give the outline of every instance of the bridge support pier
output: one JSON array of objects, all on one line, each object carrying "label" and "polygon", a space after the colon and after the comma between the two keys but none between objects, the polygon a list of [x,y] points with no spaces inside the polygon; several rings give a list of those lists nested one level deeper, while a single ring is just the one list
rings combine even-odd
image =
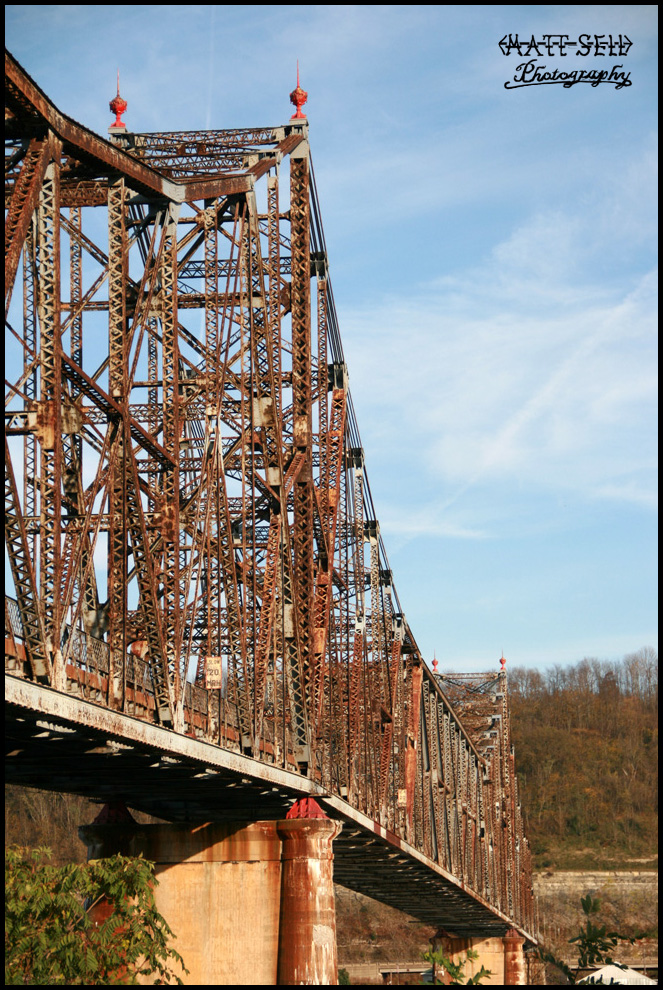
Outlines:
[{"label": "bridge support pier", "polygon": [[[458,937],[441,930],[432,940],[433,950],[441,948],[444,954],[457,964],[465,961],[468,949],[477,953],[477,959],[465,962],[463,980],[476,975],[483,966],[492,974],[482,981],[483,985],[505,986],[510,985],[527,985],[526,962],[523,947],[525,939],[514,929],[510,929],[503,938],[498,937],[482,938]],[[442,974],[438,973],[438,978],[442,978]]]},{"label": "bridge support pier", "polygon": [[338,985],[337,967],[332,844],[341,824],[325,818],[233,823],[143,825],[130,821],[85,826],[79,829],[80,838],[88,845],[88,859],[99,859],[118,853],[143,856],[156,864],[157,887],[155,891],[156,906],[177,936],[173,946],[183,958],[190,974],[180,974],[185,985],[209,986],[218,985]]},{"label": "bridge support pier", "polygon": [[504,945],[505,985],[527,985],[527,968],[524,947],[525,940],[513,927],[506,934],[503,940]]},{"label": "bridge support pier", "polygon": [[341,823],[326,819],[290,819],[278,823],[278,833],[282,843],[281,911],[279,941],[278,985],[334,985],[338,984],[332,841],[341,831]]}]

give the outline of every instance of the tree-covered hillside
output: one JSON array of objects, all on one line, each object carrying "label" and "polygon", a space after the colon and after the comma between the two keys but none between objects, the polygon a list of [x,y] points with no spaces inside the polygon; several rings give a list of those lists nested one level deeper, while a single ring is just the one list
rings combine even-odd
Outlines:
[{"label": "tree-covered hillside", "polygon": [[543,672],[527,668],[510,668],[508,675],[509,702],[521,798],[536,868],[599,869],[643,869],[657,866],[657,784],[658,696],[657,655],[647,647],[615,664],[588,658],[572,666],[556,666]]}]

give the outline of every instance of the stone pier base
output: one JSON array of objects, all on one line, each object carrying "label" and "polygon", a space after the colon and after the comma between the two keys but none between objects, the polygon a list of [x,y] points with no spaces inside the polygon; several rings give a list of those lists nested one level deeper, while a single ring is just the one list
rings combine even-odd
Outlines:
[{"label": "stone pier base", "polygon": [[[465,962],[462,983],[477,974],[483,965],[491,974],[482,980],[482,986],[527,985],[525,954],[523,950],[524,940],[515,929],[510,929],[504,937],[478,938],[464,938],[453,936],[441,931],[433,940],[433,949],[441,948],[443,952],[455,964]],[[477,959],[465,961],[469,949],[477,953]],[[445,974],[438,972],[438,979],[443,980]]]},{"label": "stone pier base", "polygon": [[505,985],[527,985],[527,970],[525,954],[523,948],[525,940],[513,927],[506,934],[503,940],[504,944],[505,972]]},{"label": "stone pier base", "polygon": [[181,975],[185,985],[209,986],[220,985],[338,985],[337,967],[332,844],[341,824],[324,818],[247,823],[188,825],[140,825],[132,822],[83,826],[78,833],[88,847],[88,859],[99,859],[118,853],[140,855],[156,864],[156,906],[178,938],[172,945],[180,953],[190,973]]}]

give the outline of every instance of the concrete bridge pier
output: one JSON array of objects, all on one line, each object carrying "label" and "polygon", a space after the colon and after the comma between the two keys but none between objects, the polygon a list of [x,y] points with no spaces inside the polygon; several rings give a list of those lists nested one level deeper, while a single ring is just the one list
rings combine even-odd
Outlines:
[{"label": "concrete bridge pier", "polygon": [[503,939],[504,949],[505,985],[528,985],[526,959],[524,949],[525,939],[518,933],[516,929],[512,928],[506,934]]},{"label": "concrete bridge pier", "polygon": [[[492,974],[482,981],[483,985],[505,986],[510,985],[527,985],[527,974],[525,954],[523,948],[525,940],[515,929],[510,929],[504,937],[457,937],[442,930],[431,940],[434,950],[439,949],[456,964],[466,961],[468,949],[477,953],[477,959],[465,962],[464,979],[476,975],[483,966]],[[442,974],[438,972],[438,978],[443,979]]]},{"label": "concrete bridge pier", "polygon": [[[228,823],[141,825],[121,814],[100,815],[94,824],[79,828],[79,836],[88,846],[88,859],[99,859],[115,854],[140,855],[154,863],[158,885],[155,891],[156,906],[178,938],[173,943],[190,972],[180,975],[185,985],[209,986],[218,985],[338,985],[332,844],[342,825],[326,818]],[[100,919],[112,909],[100,907]]]},{"label": "concrete bridge pier", "polygon": [[332,842],[341,830],[341,823],[322,818],[308,819],[301,818],[277,822],[277,831],[282,844],[281,851],[282,870],[278,970],[278,985],[337,985],[338,979]]}]

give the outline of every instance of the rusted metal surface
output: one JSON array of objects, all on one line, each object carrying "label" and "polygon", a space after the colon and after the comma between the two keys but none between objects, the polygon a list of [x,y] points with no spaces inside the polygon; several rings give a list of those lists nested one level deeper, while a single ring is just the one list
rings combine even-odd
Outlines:
[{"label": "rusted metal surface", "polygon": [[315,818],[299,818],[279,822],[277,828],[282,844],[282,889],[278,976],[278,985],[338,985],[334,889],[333,878],[333,842],[342,829],[341,822]]},{"label": "rusted metal surface", "polygon": [[[483,820],[490,822],[492,860],[486,867],[495,874],[503,910],[511,917],[527,916],[533,903],[531,854],[524,832],[510,731],[506,670],[494,674],[459,674],[438,675],[437,680],[467,730],[473,738],[477,749],[485,761],[486,771],[481,803]],[[464,816],[463,827],[466,833],[477,828],[471,814]],[[534,929],[534,918],[531,914],[530,926]]]},{"label": "rusted metal surface", "polygon": [[524,940],[517,930],[512,928],[506,934],[504,938],[505,964],[505,985],[528,985],[525,954],[523,950]]},{"label": "rusted metal surface", "polygon": [[[10,57],[6,60],[9,118],[7,163],[9,322],[5,511],[7,544],[14,588],[6,613],[6,658],[11,674],[99,712],[99,732],[115,714],[148,735],[153,731],[219,750],[251,765],[258,779],[296,775],[300,794],[323,794],[373,833],[411,850],[509,923],[534,933],[530,869],[510,748],[505,686],[468,693],[435,677],[425,664],[398,599],[370,491],[339,335],[304,118],[280,128],[120,136],[111,144],[62,115]],[[207,659],[220,670],[220,686],[207,687]],[[502,719],[493,746],[493,718]]]}]

